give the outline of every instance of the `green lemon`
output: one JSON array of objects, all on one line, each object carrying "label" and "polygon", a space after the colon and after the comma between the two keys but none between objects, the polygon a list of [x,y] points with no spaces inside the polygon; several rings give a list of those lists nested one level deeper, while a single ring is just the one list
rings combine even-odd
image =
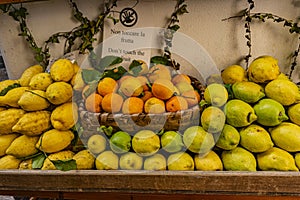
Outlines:
[{"label": "green lemon", "polygon": [[273,147],[274,144],[273,143],[269,133],[262,127],[258,125],[253,124],[246,127],[240,131],[240,145],[246,149],[254,153],[264,152]]},{"label": "green lemon", "polygon": [[278,67],[278,62],[275,58],[265,55],[267,56],[261,56],[252,61],[249,66],[248,71],[247,70],[249,80],[258,83],[264,83],[275,79],[279,76],[280,72],[279,65]]},{"label": "green lemon", "polygon": [[204,94],[204,98],[206,102],[214,106],[219,107],[223,106],[227,101],[228,99],[228,94],[227,90],[224,85],[217,83],[211,83],[213,84],[209,84],[205,89]]},{"label": "green lemon", "polygon": [[184,134],[183,135],[183,141],[188,150],[195,153],[205,154],[208,153],[215,144],[214,138],[212,134],[206,131],[200,126],[192,126],[185,130]]},{"label": "green lemon", "polygon": [[281,124],[275,127],[270,129],[271,136],[273,140],[276,145],[277,146],[287,151],[291,152],[295,152],[300,151],[300,127],[297,125],[292,123],[286,122],[282,122]]},{"label": "green lemon", "polygon": [[190,171],[194,170],[194,161],[193,159],[188,153],[184,152],[179,152],[172,154],[168,157],[167,162],[168,170],[179,170]]},{"label": "green lemon", "polygon": [[295,160],[291,154],[284,150],[276,147],[273,147],[267,151],[259,154],[257,156],[257,160],[259,169],[266,171],[299,171],[299,170],[296,166]]},{"label": "green lemon", "polygon": [[225,124],[223,129],[217,141],[216,146],[222,149],[227,150],[231,150],[237,147],[240,141],[240,135],[238,131],[235,127],[231,126],[232,125]]},{"label": "green lemon", "polygon": [[296,103],[298,104],[293,105],[288,108],[288,112],[287,112],[289,117],[292,122],[300,126],[300,103]]},{"label": "green lemon", "polygon": [[248,103],[254,103],[261,99],[261,98],[265,97],[264,88],[260,85],[256,83],[252,82],[244,81],[242,82],[238,82],[233,84],[232,86],[232,90],[235,98],[239,99]]},{"label": "green lemon", "polygon": [[128,152],[126,153],[121,155],[120,160],[120,167],[121,169],[130,170],[138,170],[142,169],[143,163],[143,158],[137,154],[132,152]]},{"label": "green lemon", "polygon": [[155,154],[160,148],[160,140],[159,136],[152,131],[150,130],[141,130],[134,135],[132,141],[132,147],[135,152],[139,155],[143,156],[147,156]]},{"label": "green lemon", "polygon": [[112,151],[116,153],[124,153],[129,151],[131,147],[131,137],[127,132],[121,131],[117,131],[119,132],[114,133],[110,139],[109,141],[110,145]]},{"label": "green lemon", "polygon": [[201,119],[201,124],[204,130],[209,132],[212,133],[216,133],[221,132],[224,126],[226,119],[224,112],[219,108],[214,106],[210,106],[206,108],[205,108],[202,113],[201,116],[200,121]]},{"label": "green lemon", "polygon": [[177,133],[179,132],[171,131],[165,131],[161,137],[161,143],[162,149],[163,149],[168,152],[172,153],[180,151],[184,145],[183,143],[181,134]]},{"label": "green lemon", "polygon": [[196,170],[207,171],[221,171],[223,170],[223,166],[222,162],[220,158],[214,151],[210,151],[209,153],[204,156],[201,156],[197,154],[194,157],[195,168]]},{"label": "green lemon", "polygon": [[228,151],[223,151],[221,155],[221,157],[223,164],[225,170],[232,171],[256,171],[256,160],[253,154],[247,150],[241,147],[236,147],[235,149]]},{"label": "green lemon", "polygon": [[101,170],[114,170],[118,169],[119,162],[119,158],[118,157],[114,152],[110,151],[105,151],[103,152],[97,156],[95,163],[96,169]]},{"label": "green lemon", "polygon": [[226,116],[226,122],[230,125],[234,126],[235,127],[244,127],[249,125],[257,119],[257,117],[255,113],[253,108],[247,103],[241,100],[237,99],[233,99],[229,101],[226,103],[224,111]]},{"label": "green lemon", "polygon": [[167,163],[166,162],[166,158],[161,154],[155,154],[149,157],[145,158],[144,163],[144,169],[147,170],[166,170]]},{"label": "green lemon", "polygon": [[278,102],[272,99],[266,98],[261,100],[256,104],[253,106],[255,113],[257,116],[257,122],[262,125],[267,126],[274,126],[278,125],[283,121],[284,121],[288,119],[288,117],[285,113],[285,110],[283,106]]}]

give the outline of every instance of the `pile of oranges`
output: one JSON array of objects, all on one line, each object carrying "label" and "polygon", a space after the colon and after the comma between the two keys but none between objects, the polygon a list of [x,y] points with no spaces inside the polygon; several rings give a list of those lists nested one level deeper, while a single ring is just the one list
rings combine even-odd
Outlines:
[{"label": "pile of oranges", "polygon": [[[150,68],[143,66],[144,70],[142,70],[137,74],[131,73],[131,71],[123,75],[120,79],[116,80],[110,77],[106,77],[100,80],[95,91],[86,97],[83,96],[86,110],[90,112],[99,113],[112,113],[135,114],[143,113],[150,114],[159,114],[167,112],[175,112],[188,109],[196,105],[200,102],[200,98],[199,91],[193,87],[190,77],[188,75],[180,73],[172,68],[161,64],[156,64]],[[82,92],[83,93],[90,87],[87,85]]]}]

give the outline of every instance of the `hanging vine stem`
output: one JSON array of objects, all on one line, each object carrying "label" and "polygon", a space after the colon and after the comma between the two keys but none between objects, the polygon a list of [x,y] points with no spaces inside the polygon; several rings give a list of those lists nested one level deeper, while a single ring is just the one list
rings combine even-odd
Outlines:
[{"label": "hanging vine stem", "polygon": [[[271,20],[274,22],[279,23],[283,23],[284,28],[285,27],[289,27],[289,32],[292,34],[300,34],[300,27],[297,22],[292,21],[271,13],[251,13],[251,11],[254,7],[254,1],[252,0],[247,0],[249,4],[249,8],[242,10],[238,15],[223,19],[222,21],[229,20],[235,18],[245,18],[245,22],[246,34],[245,36],[247,40],[247,45],[249,49],[248,54],[245,58],[246,64],[247,68],[248,67],[249,59],[251,56],[251,32],[250,25],[253,19],[256,19],[262,22],[264,22],[267,20]],[[292,56],[291,57],[293,60],[291,64],[290,69],[289,78],[291,78],[293,72],[297,65],[297,58],[299,54],[300,48],[300,36],[298,39],[298,48],[294,51]]]},{"label": "hanging vine stem", "polygon": [[[12,16],[15,21],[19,22],[21,32],[19,35],[24,37],[34,52],[36,61],[42,65],[45,70],[48,64],[51,56],[49,52],[49,43],[60,43],[60,39],[65,39],[63,54],[69,53],[73,50],[79,50],[80,53],[84,53],[88,50],[89,51],[93,51],[93,47],[92,43],[97,40],[94,36],[101,31],[103,31],[103,27],[105,18],[109,18],[114,20],[114,23],[117,23],[118,21],[109,15],[112,11],[113,8],[117,6],[117,0],[108,0],[105,4],[105,10],[101,13],[98,16],[95,20],[90,20],[86,17],[83,14],[78,8],[76,4],[73,0],[69,0],[73,10],[73,15],[76,20],[80,22],[80,25],[76,27],[69,31],[56,33],[49,37],[49,39],[45,41],[42,47],[38,46],[30,30],[27,25],[26,21],[26,17],[28,14],[27,9],[20,4],[20,8],[16,8],[11,4],[1,5],[0,9],[5,13],[7,13]],[[78,41],[78,47],[74,48],[75,44],[75,40]]]},{"label": "hanging vine stem", "polygon": [[179,16],[184,14],[187,13],[188,13],[187,6],[185,3],[185,0],[177,0],[177,1],[174,12],[172,14],[167,25],[167,29],[165,30],[164,37],[165,41],[164,54],[163,56],[170,62],[171,66],[172,67],[176,70],[179,70],[180,66],[179,62],[178,64],[173,58],[172,60],[172,55],[170,49],[172,46],[172,41],[174,33],[179,29],[180,29],[179,22]]}]

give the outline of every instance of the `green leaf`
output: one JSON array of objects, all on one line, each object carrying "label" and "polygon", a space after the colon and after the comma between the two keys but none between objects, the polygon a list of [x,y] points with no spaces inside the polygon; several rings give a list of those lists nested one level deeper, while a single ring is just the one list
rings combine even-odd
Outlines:
[{"label": "green leaf", "polygon": [[142,67],[142,63],[136,60],[133,60],[129,66],[129,70],[131,70],[136,77],[139,73],[140,71],[141,73]]},{"label": "green leaf", "polygon": [[112,20],[114,25],[118,23],[119,21],[119,19],[115,18],[110,15],[107,17],[107,18]]},{"label": "green leaf", "polygon": [[32,169],[41,169],[43,165],[45,158],[46,160],[46,155],[44,154],[40,154],[32,159]]},{"label": "green leaf", "polygon": [[104,57],[103,57],[100,61],[98,66],[95,66],[95,68],[101,71],[104,71],[105,68],[113,65],[118,64],[124,61],[123,60],[121,57],[115,56],[106,56]]},{"label": "green leaf", "polygon": [[107,127],[103,125],[99,127],[101,128],[98,129],[98,131],[102,132],[107,136],[109,137],[112,136],[113,132],[113,128],[114,127],[110,126]]},{"label": "green leaf", "polygon": [[96,91],[98,85],[98,81],[93,81],[95,82],[90,82],[89,84],[89,88],[85,91],[83,95],[85,96],[83,97],[87,97],[86,98],[90,95]]},{"label": "green leaf", "polygon": [[101,79],[102,75],[99,71],[95,70],[82,69],[82,73],[81,71],[82,75],[83,81],[88,84],[89,83],[96,81],[98,82]]},{"label": "green leaf", "polygon": [[169,65],[170,64],[168,59],[166,57],[160,56],[155,56],[150,59],[150,63],[157,64]]},{"label": "green leaf", "polygon": [[180,26],[178,25],[174,25],[169,27],[168,28],[175,32],[180,29]]},{"label": "green leaf", "polygon": [[69,160],[51,160],[51,162],[55,165],[56,169],[64,171],[74,170],[78,169],[77,168],[76,160],[72,159],[67,159]]},{"label": "green leaf", "polygon": [[20,87],[22,86],[18,83],[13,83],[15,84],[10,85],[4,89],[0,92],[0,96],[2,96],[6,95],[9,90],[19,87]]},{"label": "green leaf", "polygon": [[226,84],[223,86],[227,89],[228,93],[228,99],[233,99],[234,98],[234,94],[232,89],[232,85],[230,84]]},{"label": "green leaf", "polygon": [[117,67],[119,68],[114,68],[110,70],[106,70],[103,75],[102,78],[107,77],[113,78],[115,80],[119,80],[126,72],[127,74],[127,70],[121,66]]}]

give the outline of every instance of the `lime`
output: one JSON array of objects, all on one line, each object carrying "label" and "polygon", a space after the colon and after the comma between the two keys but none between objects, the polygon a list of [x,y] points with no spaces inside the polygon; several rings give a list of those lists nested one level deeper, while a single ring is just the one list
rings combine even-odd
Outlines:
[{"label": "lime", "polygon": [[180,151],[184,145],[182,140],[182,136],[177,132],[173,131],[167,131],[166,133],[165,131],[161,137],[161,143],[162,149],[166,150],[165,151],[173,153],[176,152]]},{"label": "lime", "polygon": [[121,131],[117,131],[119,132],[114,133],[110,139],[109,141],[110,143],[111,150],[116,153],[124,153],[129,151],[131,147],[131,137],[127,132]]},{"label": "lime", "polygon": [[223,129],[217,141],[216,146],[222,149],[227,150],[231,150],[237,147],[240,141],[240,135],[238,131],[235,127],[231,126],[232,125],[225,124]]}]

